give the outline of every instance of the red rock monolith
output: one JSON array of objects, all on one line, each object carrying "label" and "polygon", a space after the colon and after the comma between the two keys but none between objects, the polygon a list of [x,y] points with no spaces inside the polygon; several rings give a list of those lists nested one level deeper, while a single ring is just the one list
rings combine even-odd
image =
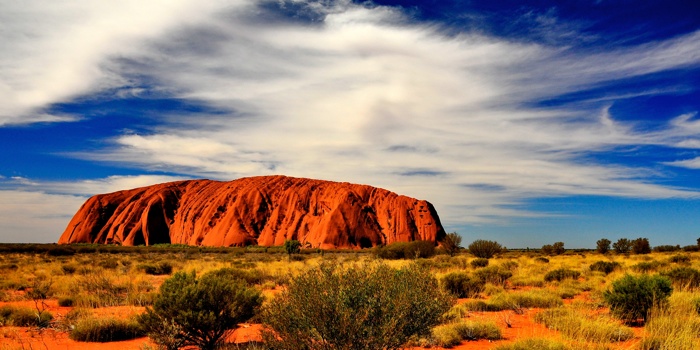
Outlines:
[{"label": "red rock monolith", "polygon": [[88,199],[71,220],[57,243],[90,243],[132,245],[149,245],[164,243],[204,246],[244,246],[249,245],[272,246],[282,245],[286,239],[297,239],[306,247],[329,249],[334,248],[362,248],[385,244],[418,240],[441,241],[445,233],[435,209],[429,202],[404,196],[382,189],[364,185],[280,176],[259,176],[224,182],[205,180],[178,181],[94,196]]}]

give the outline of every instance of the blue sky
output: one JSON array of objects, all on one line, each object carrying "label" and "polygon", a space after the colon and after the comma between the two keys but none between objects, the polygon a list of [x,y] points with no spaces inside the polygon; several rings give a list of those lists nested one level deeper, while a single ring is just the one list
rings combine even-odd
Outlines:
[{"label": "blue sky", "polygon": [[247,176],[276,174],[369,184],[430,201],[436,207],[447,230],[462,233],[467,244],[475,239],[495,239],[509,247],[535,247],[561,240],[569,247],[594,247],[597,238],[648,237],[652,244],[694,244],[700,233],[700,5],[690,1],[453,1],[354,1],[250,0],[202,2],[194,1],[0,1],[0,217],[0,242],[55,242],[74,213],[88,196],[178,179],[203,178],[230,180]]}]

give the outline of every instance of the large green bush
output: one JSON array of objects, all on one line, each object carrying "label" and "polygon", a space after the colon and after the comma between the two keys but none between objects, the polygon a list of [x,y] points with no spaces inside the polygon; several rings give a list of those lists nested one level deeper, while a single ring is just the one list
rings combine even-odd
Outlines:
[{"label": "large green bush", "polygon": [[671,282],[668,278],[657,275],[652,276],[644,275],[636,277],[627,275],[622,278],[617,280],[612,283],[612,288],[604,293],[604,298],[606,302],[615,316],[629,323],[634,323],[638,322],[645,323],[648,318],[650,309],[656,305],[661,305],[665,303],[672,292]]},{"label": "large green bush", "polygon": [[494,241],[480,240],[476,240],[467,247],[471,254],[472,254],[479,258],[484,258],[489,259],[503,250],[503,247],[498,243]]},{"label": "large green bush", "polygon": [[453,298],[439,287],[437,281],[428,270],[422,269],[415,264],[399,269],[394,269],[380,263],[366,263],[344,268],[334,263],[325,263],[320,266],[307,270],[293,278],[286,290],[279,294],[263,309],[262,318],[264,326],[263,337],[268,348],[283,350],[288,349],[351,349],[355,350],[398,349],[412,336],[429,334],[430,328],[438,324],[454,302]]},{"label": "large green bush", "polygon": [[475,278],[471,278],[466,272],[450,272],[441,279],[443,289],[460,298],[469,298],[474,297],[484,290],[484,282]]},{"label": "large green bush", "polygon": [[213,349],[220,345],[227,335],[237,324],[248,320],[254,315],[262,300],[260,292],[247,286],[244,281],[222,278],[216,271],[197,278],[194,273],[179,272],[162,284],[152,307],[146,308],[146,313],[141,316],[140,321],[147,333],[157,344],[170,349],[186,346],[195,346],[201,349]]}]

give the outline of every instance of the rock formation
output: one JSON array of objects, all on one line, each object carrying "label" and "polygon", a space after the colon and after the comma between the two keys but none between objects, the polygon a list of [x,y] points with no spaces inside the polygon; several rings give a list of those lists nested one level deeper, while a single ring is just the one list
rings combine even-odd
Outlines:
[{"label": "rock formation", "polygon": [[297,239],[305,246],[324,248],[361,248],[396,242],[419,240],[441,241],[445,233],[434,207],[427,201],[414,199],[372,186],[279,176],[261,176],[222,182],[207,180],[195,180],[174,182],[94,196],[87,200],[71,220],[58,243],[92,243],[134,245],[148,245],[164,243],[212,246],[281,245],[288,239]]}]

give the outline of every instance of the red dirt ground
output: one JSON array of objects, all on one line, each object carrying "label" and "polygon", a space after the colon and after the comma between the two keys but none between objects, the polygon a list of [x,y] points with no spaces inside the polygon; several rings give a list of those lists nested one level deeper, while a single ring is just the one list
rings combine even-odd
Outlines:
[{"label": "red dirt ground", "polygon": [[[146,337],[127,341],[103,343],[95,343],[77,342],[69,339],[67,333],[48,329],[40,330],[23,327],[0,327],[0,350],[31,349],[60,350],[81,350],[85,349],[112,350],[140,350],[145,344],[153,345]],[[491,312],[473,312],[468,315],[467,320],[491,320],[501,327],[504,340],[494,341],[483,340],[477,341],[467,341],[451,349],[460,350],[488,350],[502,344],[511,343],[519,339],[536,337],[541,338],[559,338],[558,333],[534,322],[532,317],[540,310],[536,309],[530,309],[521,314],[517,314],[513,311]],[[260,331],[262,326],[258,324],[240,324],[228,340],[238,343],[261,340]],[[93,309],[94,316],[102,316],[124,318],[143,312],[143,307],[121,306]],[[643,328],[633,328],[636,337],[629,341],[610,345],[614,349],[631,349],[638,343],[644,332]],[[57,319],[64,317],[71,307],[59,307],[56,300],[47,300],[45,307]],[[34,308],[34,301],[20,301],[18,302],[4,302],[0,305],[10,305]],[[575,298],[578,300],[587,298],[586,293]],[[512,327],[506,327],[506,320],[510,323]],[[419,350],[424,348],[414,348]]]}]

